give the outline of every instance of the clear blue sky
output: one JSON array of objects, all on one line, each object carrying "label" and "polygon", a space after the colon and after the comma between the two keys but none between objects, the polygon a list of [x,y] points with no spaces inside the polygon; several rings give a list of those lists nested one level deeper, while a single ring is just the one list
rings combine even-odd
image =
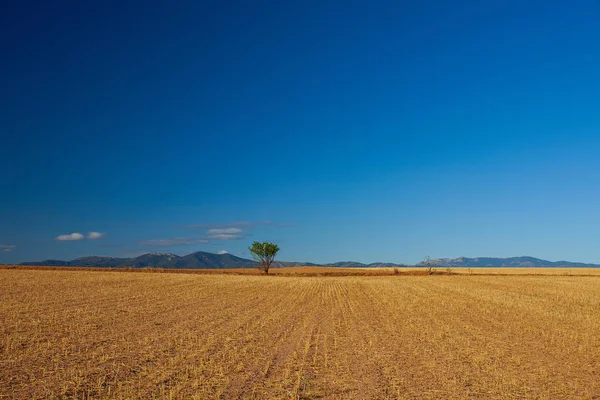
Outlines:
[{"label": "clear blue sky", "polygon": [[600,4],[595,0],[419,1],[151,1],[4,2],[0,18],[1,55],[0,72],[0,166],[3,173],[0,200],[0,263],[96,255],[128,256],[154,251],[184,254],[199,250],[243,255],[252,240],[271,240],[280,243],[282,260],[322,262],[345,260],[413,263],[431,257],[530,255],[546,259],[600,262]]}]

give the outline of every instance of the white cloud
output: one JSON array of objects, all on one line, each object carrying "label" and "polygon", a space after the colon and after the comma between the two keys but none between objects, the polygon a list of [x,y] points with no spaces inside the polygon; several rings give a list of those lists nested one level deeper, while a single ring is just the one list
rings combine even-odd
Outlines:
[{"label": "white cloud", "polygon": [[202,238],[179,237],[181,238],[158,239],[156,240],[147,240],[138,242],[138,244],[145,246],[163,247],[180,246],[198,244],[209,243],[208,239]]},{"label": "white cloud", "polygon": [[86,238],[91,240],[103,238],[105,235],[104,233],[96,232],[89,232]]},{"label": "white cloud", "polygon": [[271,225],[273,221],[240,221],[242,222],[224,223],[203,223],[191,225],[184,226],[181,228],[196,229],[224,229],[231,228],[246,229],[250,229],[262,225]]},{"label": "white cloud", "polygon": [[208,236],[209,239],[220,240],[237,240],[242,239],[245,237],[241,235],[229,234],[218,234],[216,235],[212,235]]},{"label": "white cloud", "polygon": [[212,241],[241,240],[251,235],[247,232],[258,226],[264,226],[274,224],[270,221],[240,221],[242,222],[224,223],[202,223],[193,225],[181,226],[178,228],[195,229],[205,229],[205,238]]},{"label": "white cloud", "polygon": [[4,251],[5,252],[9,252],[13,251],[16,247],[16,245],[4,245],[0,244],[0,250]]},{"label": "white cloud", "polygon": [[55,240],[60,241],[75,241],[82,240],[84,239],[84,235],[76,232],[76,233],[67,234],[63,235],[60,235],[55,238]]},{"label": "white cloud", "polygon": [[220,250],[217,254],[223,255],[224,254],[229,254],[228,251],[224,250]]},{"label": "white cloud", "polygon": [[228,228],[217,228],[209,229],[206,233],[209,235],[230,234],[234,234],[241,233],[243,229],[232,227]]}]

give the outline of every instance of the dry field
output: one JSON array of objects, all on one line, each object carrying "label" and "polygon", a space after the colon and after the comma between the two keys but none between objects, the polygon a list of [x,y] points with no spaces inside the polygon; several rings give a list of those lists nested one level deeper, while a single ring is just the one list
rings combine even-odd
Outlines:
[{"label": "dry field", "polygon": [[471,275],[314,277],[128,273],[2,269],[0,273],[0,398],[187,398],[325,399],[518,398],[600,398],[600,278],[582,276],[485,276]]}]

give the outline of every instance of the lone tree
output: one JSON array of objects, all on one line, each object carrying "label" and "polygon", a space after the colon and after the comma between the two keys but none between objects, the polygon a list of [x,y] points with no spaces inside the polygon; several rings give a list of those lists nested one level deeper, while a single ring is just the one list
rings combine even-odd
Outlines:
[{"label": "lone tree", "polygon": [[262,242],[255,241],[249,248],[250,251],[254,260],[258,263],[257,267],[265,273],[268,274],[270,266],[273,262],[276,255],[280,249],[278,245],[271,243],[267,241]]}]

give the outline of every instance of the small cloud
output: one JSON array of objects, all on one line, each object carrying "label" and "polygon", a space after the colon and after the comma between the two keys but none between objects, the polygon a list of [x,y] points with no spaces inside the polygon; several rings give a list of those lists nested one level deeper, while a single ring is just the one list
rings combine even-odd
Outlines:
[{"label": "small cloud", "polygon": [[241,221],[243,222],[223,223],[204,223],[193,225],[183,226],[179,228],[194,229],[201,229],[205,230],[205,238],[212,241],[240,240],[252,235],[246,232],[255,227],[262,225],[272,225],[272,221]]},{"label": "small cloud", "polygon": [[0,243],[0,250],[2,250],[4,252],[9,252],[13,251],[16,247],[16,245],[1,245]]},{"label": "small cloud", "polygon": [[60,241],[77,241],[82,240],[84,239],[84,235],[80,233],[74,233],[70,234],[60,235],[55,238],[55,240]]},{"label": "small cloud", "polygon": [[221,255],[228,254],[229,254],[228,251],[224,250],[220,250],[217,254]]},{"label": "small cloud", "polygon": [[205,238],[198,238],[182,237],[180,238],[175,238],[152,240],[147,240],[138,242],[139,245],[147,246],[160,247],[183,246],[188,245],[209,243],[209,240]]},{"label": "small cloud", "polygon": [[96,232],[89,232],[86,238],[91,240],[103,238],[105,235],[104,233]]},{"label": "small cloud", "polygon": [[273,221],[240,221],[242,222],[224,223],[203,223],[191,225],[183,226],[180,228],[195,229],[210,229],[208,230],[217,229],[226,229],[230,228],[247,229],[262,225],[271,225]]},{"label": "small cloud", "polygon": [[230,228],[217,228],[209,229],[206,233],[209,235],[230,234],[234,234],[241,233],[243,229],[237,228],[232,227]]},{"label": "small cloud", "polygon": [[210,239],[217,240],[239,240],[244,238],[244,236],[242,235],[228,234],[219,234],[215,235],[211,235],[207,237]]}]

